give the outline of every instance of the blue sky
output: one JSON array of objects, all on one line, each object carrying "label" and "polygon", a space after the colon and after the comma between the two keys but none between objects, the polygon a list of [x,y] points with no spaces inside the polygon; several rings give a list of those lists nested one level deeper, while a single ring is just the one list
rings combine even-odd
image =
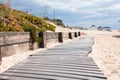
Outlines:
[{"label": "blue sky", "polygon": [[22,10],[26,11],[24,10],[28,9],[30,13],[35,15],[42,16],[46,12],[48,12],[48,17],[53,18],[54,16],[54,9],[55,11],[55,18],[57,18],[62,19],[65,24],[67,25],[76,26],[85,27],[89,27],[93,24],[97,26],[109,26],[113,29],[120,29],[120,22],[117,21],[120,19],[120,0],[12,0],[12,7],[16,9]]}]

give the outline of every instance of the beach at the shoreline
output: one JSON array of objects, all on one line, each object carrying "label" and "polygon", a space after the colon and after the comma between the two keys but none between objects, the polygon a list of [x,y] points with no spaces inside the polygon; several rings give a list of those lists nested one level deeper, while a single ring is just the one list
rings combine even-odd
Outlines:
[{"label": "beach at the shoreline", "polygon": [[119,50],[120,46],[120,38],[112,37],[115,35],[120,35],[120,33],[116,32],[112,32],[100,31],[82,31],[88,34],[89,35],[95,36],[94,37],[94,41],[95,43],[92,48],[92,52],[89,56],[93,58],[96,63],[97,64],[108,79],[106,80],[120,80],[120,48]]}]

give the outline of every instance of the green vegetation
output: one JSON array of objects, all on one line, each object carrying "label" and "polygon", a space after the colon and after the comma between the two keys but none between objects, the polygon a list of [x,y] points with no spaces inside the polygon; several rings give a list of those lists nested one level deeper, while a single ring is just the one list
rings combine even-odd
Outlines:
[{"label": "green vegetation", "polygon": [[65,27],[65,26],[62,20],[60,19],[50,19],[47,17],[45,17],[44,20],[50,21],[57,25]]},{"label": "green vegetation", "polygon": [[0,32],[9,31],[20,32],[27,31],[31,32],[32,37],[34,41],[38,41],[40,39],[38,39],[36,34],[38,33],[36,32],[43,32],[48,30],[52,31],[56,31],[55,30],[56,27],[52,25],[45,22],[44,19],[34,16],[31,15],[27,13],[21,11],[10,9],[12,8],[9,8],[2,4],[0,4]]}]

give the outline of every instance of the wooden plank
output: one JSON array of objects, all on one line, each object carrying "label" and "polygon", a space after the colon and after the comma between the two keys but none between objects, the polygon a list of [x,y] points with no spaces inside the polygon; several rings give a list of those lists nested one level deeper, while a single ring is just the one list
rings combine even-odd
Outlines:
[{"label": "wooden plank", "polygon": [[83,38],[78,39],[80,40],[75,40],[66,44],[61,45],[51,49],[48,49],[48,50],[44,52],[40,52],[30,56],[29,58],[18,64],[17,64],[5,72],[0,75],[1,78],[9,79],[14,80],[49,80],[106,80],[106,78],[97,66],[92,59],[93,58],[88,57],[88,52],[92,50],[92,44],[94,43],[92,38],[90,37],[85,37]]}]

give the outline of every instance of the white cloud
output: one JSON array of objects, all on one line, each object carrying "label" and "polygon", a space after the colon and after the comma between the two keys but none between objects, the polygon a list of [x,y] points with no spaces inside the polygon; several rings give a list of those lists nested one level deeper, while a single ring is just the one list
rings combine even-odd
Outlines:
[{"label": "white cloud", "polygon": [[115,3],[117,4],[114,4],[106,8],[106,10],[120,10],[120,3]]},{"label": "white cloud", "polygon": [[95,17],[96,15],[96,17],[100,16],[98,17],[102,16],[102,14],[98,12],[101,11],[101,12],[107,10],[113,11],[120,10],[120,3],[116,2],[118,1],[114,2],[112,1],[114,0],[34,0],[34,4],[35,3],[41,6],[48,6],[52,8],[54,8],[58,10],[67,11],[76,12],[74,13],[89,14],[92,18],[92,16]]}]

